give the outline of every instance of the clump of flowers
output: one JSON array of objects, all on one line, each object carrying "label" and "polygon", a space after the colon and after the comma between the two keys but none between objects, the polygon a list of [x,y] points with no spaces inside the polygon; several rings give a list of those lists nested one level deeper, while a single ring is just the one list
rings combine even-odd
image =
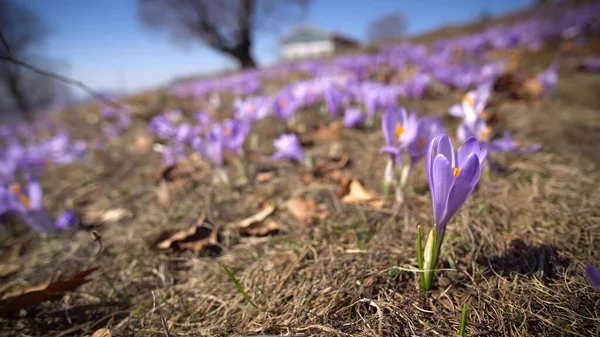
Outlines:
[{"label": "clump of flowers", "polygon": [[117,109],[110,107],[104,107],[100,109],[99,114],[103,117],[104,121],[103,132],[106,138],[114,138],[120,135],[124,130],[130,126],[131,122],[131,118],[129,112],[126,108],[121,108]]},{"label": "clump of flowers", "polygon": [[[407,178],[415,164],[425,155],[427,145],[431,139],[443,133],[443,127],[439,118],[425,116],[418,119],[415,110],[408,115],[406,109],[402,107],[396,110],[389,108],[382,118],[382,130],[385,142],[385,145],[380,149],[380,153],[385,153],[389,154],[390,158],[387,162],[382,183],[384,194],[388,195],[392,185],[396,183],[398,188],[397,192],[400,193],[406,182]],[[403,166],[402,154],[408,155],[410,159],[408,166]]]},{"label": "clump of flowers", "polygon": [[78,219],[72,211],[66,211],[59,216],[55,222],[43,208],[43,191],[38,181],[33,176],[27,175],[27,187],[23,190],[19,184],[11,184],[10,186],[0,185],[0,221],[9,214],[14,214],[21,218],[30,228],[39,233],[44,233],[67,228],[77,223]]}]

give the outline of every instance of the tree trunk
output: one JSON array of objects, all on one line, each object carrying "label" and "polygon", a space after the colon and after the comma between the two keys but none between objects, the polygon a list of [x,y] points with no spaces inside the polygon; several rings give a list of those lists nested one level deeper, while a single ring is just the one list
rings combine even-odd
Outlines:
[{"label": "tree trunk", "polygon": [[236,47],[231,49],[226,52],[236,59],[242,69],[256,68],[256,64],[252,55],[250,51],[251,47],[251,43],[247,42],[245,43],[239,43]]},{"label": "tree trunk", "polygon": [[242,69],[255,68],[256,68],[256,64],[253,58],[250,53],[248,53],[239,57],[238,56],[238,61]]}]

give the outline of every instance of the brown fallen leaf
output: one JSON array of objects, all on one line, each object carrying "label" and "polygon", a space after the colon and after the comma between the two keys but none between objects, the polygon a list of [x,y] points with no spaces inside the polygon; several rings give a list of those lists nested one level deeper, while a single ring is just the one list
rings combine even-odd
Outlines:
[{"label": "brown fallen leaf", "polygon": [[30,306],[35,305],[62,295],[67,292],[76,290],[78,287],[90,281],[86,277],[99,268],[90,268],[73,276],[67,280],[60,280],[49,283],[44,283],[37,285],[28,287],[24,289],[4,294],[0,300],[8,302],[4,306],[0,307],[0,316],[6,316],[12,314]]},{"label": "brown fallen leaf", "polygon": [[261,211],[253,215],[238,222],[235,226],[241,234],[250,235],[260,236],[264,236],[270,233],[276,232],[280,230],[279,224],[271,221],[267,223],[263,223],[265,219],[274,212],[275,206],[268,204],[263,207]]},{"label": "brown fallen leaf", "polygon": [[348,175],[343,175],[336,181],[340,183],[340,187],[339,187],[337,192],[336,195],[341,199],[349,193],[350,193],[350,184],[352,180],[350,176]]},{"label": "brown fallen leaf", "polygon": [[269,181],[276,176],[274,171],[269,171],[271,172],[265,172],[257,173],[255,177],[255,178],[257,182],[265,182]]},{"label": "brown fallen leaf", "polygon": [[321,176],[326,175],[330,171],[340,170],[344,168],[349,164],[350,158],[347,153],[343,153],[337,157],[330,157],[324,162],[318,166],[314,172],[316,175]]},{"label": "brown fallen leaf", "polygon": [[0,265],[0,278],[4,278],[12,275],[16,273],[17,273],[20,268],[19,266],[13,265]]},{"label": "brown fallen leaf", "polygon": [[353,179],[349,185],[349,193],[341,198],[342,203],[358,204],[362,204],[369,205],[375,208],[380,208],[384,205],[384,201],[378,198],[366,190],[360,182],[356,179]]},{"label": "brown fallen leaf", "polygon": [[328,211],[319,211],[316,203],[314,200],[310,200],[298,198],[294,198],[287,201],[286,206],[287,208],[303,227],[308,227],[312,226],[314,222],[313,218],[318,218],[322,220],[328,215]]},{"label": "brown fallen leaf", "polygon": [[240,233],[243,234],[253,236],[265,236],[270,234],[274,234],[278,233],[281,229],[278,223],[270,221],[265,223],[263,222],[254,224],[244,228],[240,229]]},{"label": "brown fallen leaf", "polygon": [[259,223],[263,221],[270,215],[274,212],[275,208],[275,206],[270,204],[266,204],[261,211],[251,216],[240,221],[236,224],[235,223],[235,227],[239,229],[243,229],[251,226],[252,225]]},{"label": "brown fallen leaf", "polygon": [[313,134],[312,139],[317,143],[327,143],[341,138],[343,129],[343,125],[341,121],[335,121],[326,126],[320,128]]},{"label": "brown fallen leaf", "polygon": [[94,332],[91,337],[112,337],[111,333],[109,329],[102,328]]},{"label": "brown fallen leaf", "polygon": [[190,250],[196,254],[202,253],[211,249],[212,248],[217,250],[218,235],[220,227],[218,224],[213,225],[206,220],[204,214],[203,214],[194,225],[189,228],[176,233],[168,239],[161,242],[156,246],[160,249],[167,249],[171,248],[182,251],[185,250]]},{"label": "brown fallen leaf", "polygon": [[110,223],[114,223],[119,221],[122,219],[131,215],[131,213],[127,210],[123,208],[118,208],[116,209],[112,209],[105,212],[103,214],[101,217],[101,221],[103,222]]},{"label": "brown fallen leaf", "polygon": [[175,164],[170,166],[161,168],[157,178],[166,181],[170,187],[177,191],[184,191],[189,186],[191,181],[199,179],[203,172],[200,168],[201,166],[199,157],[191,156],[190,157]]}]

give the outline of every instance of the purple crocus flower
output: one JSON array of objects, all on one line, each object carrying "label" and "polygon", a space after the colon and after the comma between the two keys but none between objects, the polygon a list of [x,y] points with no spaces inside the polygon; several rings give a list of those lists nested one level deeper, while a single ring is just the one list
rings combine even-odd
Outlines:
[{"label": "purple crocus flower", "polygon": [[22,191],[20,185],[15,184],[10,187],[10,191],[13,195],[12,198],[8,195],[8,203],[9,207],[8,211],[12,211],[19,215],[24,220],[27,225],[38,233],[50,231],[54,229],[54,224],[48,215],[43,209],[43,193],[40,184],[31,176],[27,176],[28,185],[26,191]]},{"label": "purple crocus flower", "polygon": [[324,91],[324,99],[326,103],[329,114],[333,117],[337,116],[341,107],[343,97],[341,93],[335,86],[332,85]]},{"label": "purple crocus flower", "polygon": [[84,141],[71,142],[67,132],[63,131],[58,133],[41,144],[39,150],[45,153],[46,158],[51,161],[58,164],[68,164],[80,158],[84,155],[87,146]]},{"label": "purple crocus flower", "polygon": [[191,124],[187,123],[183,123],[175,127],[175,131],[174,140],[180,143],[185,143],[189,142],[194,135],[195,133],[194,127]]},{"label": "purple crocus flower", "polygon": [[481,118],[477,118],[474,122],[470,124],[465,121],[459,125],[457,132],[457,136],[459,140],[464,141],[472,137],[478,140],[481,147],[487,149],[490,153],[513,152],[519,152],[524,154],[528,154],[536,151],[541,148],[541,144],[533,144],[529,146],[521,148],[520,147],[518,142],[512,139],[509,132],[505,132],[502,138],[494,139],[496,140],[490,140],[490,136],[492,135],[492,128],[488,126]]},{"label": "purple crocus flower", "polygon": [[218,168],[222,168],[224,163],[223,156],[223,130],[220,124],[215,124],[211,129],[206,135],[204,140],[198,136],[192,139],[190,146],[196,151],[202,154],[203,157],[214,165]]},{"label": "purple crocus flower", "polygon": [[415,110],[411,112],[410,116],[407,117],[407,113],[405,107],[401,107],[395,111],[393,108],[388,109],[382,118],[382,130],[385,142],[385,145],[380,149],[380,153],[389,153],[397,164],[401,151],[414,142],[418,131],[418,123]]},{"label": "purple crocus flower", "polygon": [[433,210],[438,240],[442,240],[446,225],[465,202],[474,189],[479,179],[482,168],[487,155],[487,149],[481,149],[478,141],[474,138],[469,138],[458,150],[456,154],[449,137],[445,134],[438,138],[434,138],[429,144],[426,159],[426,173],[431,193]]},{"label": "purple crocus flower", "polygon": [[471,91],[464,95],[461,104],[452,105],[449,110],[450,114],[456,117],[462,118],[468,122],[474,122],[479,117],[480,117],[488,101],[491,94],[491,86],[487,83],[478,87],[477,90]]},{"label": "purple crocus flower", "polygon": [[253,123],[266,117],[270,113],[269,108],[271,101],[267,97],[261,96],[253,97],[242,100],[238,98],[234,101],[233,106],[235,113],[235,117],[239,119],[246,120]]},{"label": "purple crocus flower", "polygon": [[357,126],[363,122],[364,122],[366,116],[361,112],[359,108],[353,107],[348,107],[345,112],[344,114],[343,125],[347,128],[352,128]]},{"label": "purple crocus flower", "polygon": [[473,121],[469,121],[465,119],[459,126],[457,130],[457,136],[459,140],[464,142],[468,139],[472,137],[484,144],[488,144],[492,130],[483,119],[476,117]]},{"label": "purple crocus flower", "polygon": [[207,111],[203,110],[198,110],[200,111],[195,112],[193,116],[193,117],[197,124],[200,129],[204,130],[209,127],[211,123],[210,116]]},{"label": "purple crocus flower", "polygon": [[176,133],[176,129],[172,122],[164,115],[159,115],[152,118],[148,124],[148,129],[162,139],[168,139],[172,138]]},{"label": "purple crocus flower", "polygon": [[298,102],[295,99],[291,94],[289,90],[285,90],[284,92],[279,94],[275,99],[273,103],[273,110],[275,114],[280,120],[287,121],[295,112],[298,106]]},{"label": "purple crocus flower", "polygon": [[276,149],[276,153],[271,156],[271,160],[276,161],[283,159],[289,159],[296,160],[300,162],[303,162],[305,158],[300,143],[297,138],[295,134],[283,134],[278,138],[273,143]]},{"label": "purple crocus flower", "polygon": [[487,148],[490,153],[509,152],[518,152],[524,154],[529,154],[539,150],[541,148],[541,144],[538,143],[529,145],[530,146],[521,147],[517,141],[513,140],[508,131],[504,133],[503,137],[491,141],[487,144]]},{"label": "purple crocus flower", "polygon": [[429,116],[424,116],[418,121],[417,133],[412,142],[407,146],[407,152],[410,157],[410,167],[412,168],[414,164],[424,157],[427,151],[427,144],[429,144],[432,139],[440,136],[444,133],[444,129],[440,119],[436,116],[431,117]]},{"label": "purple crocus flower", "polygon": [[381,89],[373,88],[372,89],[366,90],[363,93],[363,101],[365,106],[366,112],[369,117],[373,117],[376,113],[379,103],[380,99],[380,95],[379,90]]},{"label": "purple crocus flower", "polygon": [[600,292],[600,270],[596,267],[588,263],[585,267],[585,273],[587,278],[589,282],[596,290],[596,291]]},{"label": "purple crocus flower", "polygon": [[67,210],[63,212],[57,217],[57,218],[54,225],[56,229],[65,229],[73,226],[79,223],[79,219],[75,213],[71,210]]},{"label": "purple crocus flower", "polygon": [[421,98],[431,79],[430,75],[426,74],[417,74],[410,79],[406,84],[406,94],[410,97],[417,98]]},{"label": "purple crocus flower", "polygon": [[243,145],[246,140],[248,134],[250,130],[250,126],[248,122],[238,119],[229,119],[222,122],[223,130],[223,137],[224,147],[234,155],[239,156],[242,150]]},{"label": "purple crocus flower", "polygon": [[537,75],[536,74],[536,79],[541,83],[544,90],[543,97],[547,99],[552,96],[555,87],[558,81],[558,68],[556,64],[552,64],[545,70]]}]

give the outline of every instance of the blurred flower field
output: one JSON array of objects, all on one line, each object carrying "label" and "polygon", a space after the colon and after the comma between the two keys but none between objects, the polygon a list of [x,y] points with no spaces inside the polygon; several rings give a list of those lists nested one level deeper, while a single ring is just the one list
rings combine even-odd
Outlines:
[{"label": "blurred flower field", "polygon": [[600,201],[598,144],[600,137],[600,4],[588,3],[576,6],[542,8],[517,20],[421,44],[411,40],[328,59],[304,61],[184,83],[128,97],[111,106],[96,102],[57,110],[30,123],[0,124],[0,221],[2,225],[0,311],[3,336],[89,336],[105,327],[114,336],[407,336],[458,335],[462,308],[466,304],[466,336],[592,336],[600,334]]}]

